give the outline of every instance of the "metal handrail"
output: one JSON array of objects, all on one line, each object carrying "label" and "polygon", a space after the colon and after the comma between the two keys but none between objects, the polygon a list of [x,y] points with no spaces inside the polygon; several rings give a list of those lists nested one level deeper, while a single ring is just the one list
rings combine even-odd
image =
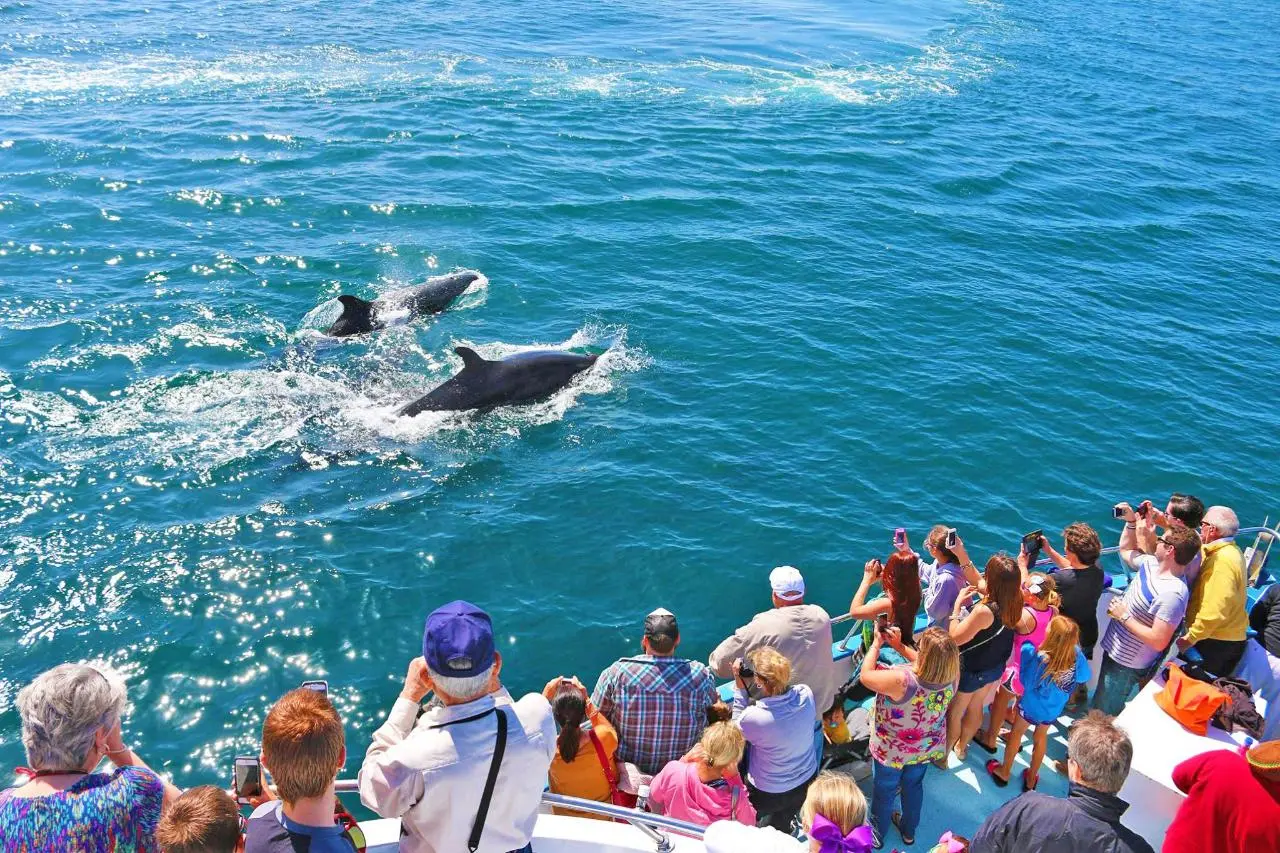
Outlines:
[{"label": "metal handrail", "polygon": [[[1235,534],[1235,537],[1265,534],[1275,540],[1280,541],[1280,524],[1273,528],[1265,526],[1242,528]],[[855,618],[847,612],[831,618],[831,625],[843,624]],[[1118,545],[1105,547],[1100,551],[1100,557],[1119,553],[1120,549]],[[1035,567],[1052,565],[1052,560],[1045,556],[1035,563]]]},{"label": "metal handrail", "polygon": [[[643,832],[655,842],[658,852],[672,849],[668,838],[656,829],[665,829],[699,839],[703,837],[705,827],[681,820],[608,803],[551,793],[544,790],[541,800],[544,805],[569,809],[611,819],[620,820],[630,824]],[[335,784],[335,793],[354,793],[358,791],[358,781],[353,779],[338,779]]]}]

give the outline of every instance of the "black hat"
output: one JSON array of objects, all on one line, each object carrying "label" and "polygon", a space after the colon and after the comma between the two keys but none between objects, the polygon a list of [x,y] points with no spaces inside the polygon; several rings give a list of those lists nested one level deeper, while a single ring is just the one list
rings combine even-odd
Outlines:
[{"label": "black hat", "polygon": [[652,612],[645,618],[644,627],[645,638],[654,639],[665,637],[673,641],[678,639],[679,632],[675,615],[669,611],[660,607]]}]

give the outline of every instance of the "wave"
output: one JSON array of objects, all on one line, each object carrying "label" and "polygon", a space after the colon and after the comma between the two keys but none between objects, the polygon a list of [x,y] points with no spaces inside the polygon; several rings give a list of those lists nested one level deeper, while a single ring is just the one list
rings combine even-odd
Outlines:
[{"label": "wave", "polygon": [[[36,103],[88,100],[108,102],[210,96],[241,90],[255,99],[278,95],[321,96],[343,91],[370,91],[382,95],[418,95],[435,90],[453,98],[461,90],[506,97],[620,99],[657,102],[680,98],[740,106],[792,100],[820,100],[865,104],[913,95],[954,95],[958,86],[991,73],[992,62],[950,30],[941,43],[901,49],[906,54],[893,60],[842,64],[812,60],[776,65],[708,58],[669,61],[568,57],[517,60],[436,52],[364,52],[345,47],[325,46],[293,51],[247,52],[209,59],[153,54],[107,59],[21,58],[0,69],[0,100]],[[235,131],[227,139],[270,148],[300,144],[293,135],[271,131]]]},{"label": "wave", "polygon": [[48,458],[61,464],[82,465],[107,455],[129,466],[204,471],[268,454],[294,455],[314,467],[323,467],[334,454],[379,454],[455,433],[479,440],[518,436],[525,429],[562,420],[583,395],[603,395],[614,389],[620,376],[649,365],[646,354],[626,344],[627,328],[588,324],[563,342],[530,344],[455,342],[473,346],[486,357],[497,358],[532,349],[607,348],[594,366],[548,400],[533,405],[502,408],[481,417],[465,413],[431,413],[415,418],[398,417],[400,407],[461,370],[461,361],[451,351],[441,356],[422,350],[411,330],[373,336],[367,351],[335,365],[317,357],[315,348],[293,345],[274,363],[238,371],[189,371],[175,376],[143,379],[107,400],[64,399],[56,395],[21,393],[11,386],[5,410],[30,420],[30,428],[49,431]]}]

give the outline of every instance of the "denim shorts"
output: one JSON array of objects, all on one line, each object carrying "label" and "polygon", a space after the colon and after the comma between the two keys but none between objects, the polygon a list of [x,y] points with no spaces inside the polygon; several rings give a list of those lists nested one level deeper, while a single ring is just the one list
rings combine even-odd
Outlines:
[{"label": "denim shorts", "polygon": [[991,669],[976,671],[962,670],[959,681],[957,692],[962,693],[973,693],[989,685],[998,680],[1005,670],[1006,666],[1002,665]]}]

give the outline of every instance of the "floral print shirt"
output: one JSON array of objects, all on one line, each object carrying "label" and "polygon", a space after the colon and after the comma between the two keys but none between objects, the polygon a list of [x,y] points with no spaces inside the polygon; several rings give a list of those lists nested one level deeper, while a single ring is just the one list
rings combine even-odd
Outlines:
[{"label": "floral print shirt", "polygon": [[899,768],[939,759],[945,756],[946,722],[947,709],[955,692],[956,683],[938,685],[919,682],[909,664],[892,667],[903,672],[907,681],[907,690],[902,699],[896,702],[883,694],[876,695],[871,752],[873,759],[886,767]]},{"label": "floral print shirt", "polygon": [[164,789],[161,780],[147,768],[123,767],[110,774],[89,774],[60,793],[28,798],[12,796],[12,791],[0,791],[0,852],[7,853],[154,853],[159,850],[154,837],[160,816]]}]

